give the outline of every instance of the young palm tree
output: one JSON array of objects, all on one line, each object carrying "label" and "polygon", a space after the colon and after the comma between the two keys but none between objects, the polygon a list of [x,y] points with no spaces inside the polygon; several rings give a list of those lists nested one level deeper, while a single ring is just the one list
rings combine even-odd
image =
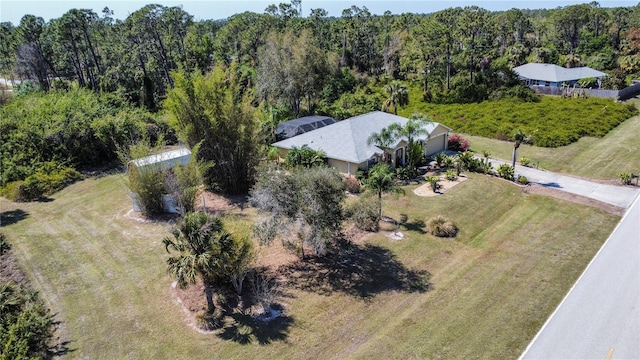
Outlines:
[{"label": "young palm tree", "polygon": [[227,243],[231,235],[223,230],[222,221],[203,212],[187,213],[180,223],[172,232],[173,238],[168,237],[162,240],[167,252],[173,250],[180,253],[167,259],[168,273],[176,278],[179,286],[183,288],[190,284],[194,284],[199,276],[203,281],[208,313],[213,313],[215,309],[213,298],[213,287],[216,280],[220,276],[221,262],[221,243]]},{"label": "young palm tree", "polygon": [[512,156],[512,166],[515,170],[515,166],[517,157],[517,150],[520,146],[522,144],[531,144],[532,140],[530,136],[526,134],[521,130],[517,129],[514,135],[514,146]]},{"label": "young palm tree", "polygon": [[374,144],[378,147],[383,150],[383,155],[382,162],[388,162],[392,155],[388,153],[387,150],[392,144],[394,140],[393,134],[390,129],[384,128],[378,133],[372,133],[367,140],[367,144],[370,145]]},{"label": "young palm tree", "polygon": [[422,135],[430,136],[429,131],[425,128],[428,124],[432,123],[431,119],[426,115],[422,114],[413,114],[405,124],[404,127],[397,123],[392,124],[388,127],[393,135],[393,142],[402,137],[406,137],[407,139],[409,152],[408,153],[408,167],[415,167],[421,155],[420,148],[414,145],[415,138]]},{"label": "young palm tree", "polygon": [[407,87],[399,82],[395,81],[384,87],[384,90],[389,96],[383,105],[382,111],[385,111],[393,107],[395,116],[397,114],[397,107],[407,105],[409,101],[408,92]]},{"label": "young palm tree", "polygon": [[385,163],[379,163],[370,169],[368,177],[364,182],[364,185],[366,189],[377,192],[378,198],[378,202],[379,218],[382,218],[382,193],[405,193],[402,188],[395,184],[394,179],[394,172],[391,166]]}]

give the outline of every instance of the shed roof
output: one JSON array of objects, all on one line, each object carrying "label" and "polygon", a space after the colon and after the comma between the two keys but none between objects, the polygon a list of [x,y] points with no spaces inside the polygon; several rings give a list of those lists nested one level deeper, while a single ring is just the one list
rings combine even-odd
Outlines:
[{"label": "shed roof", "polygon": [[512,68],[521,78],[554,82],[562,82],[578,80],[586,78],[598,78],[607,76],[607,74],[588,67],[568,68],[561,67],[554,64],[530,63]]},{"label": "shed roof", "polygon": [[185,165],[190,162],[191,151],[186,148],[179,148],[174,150],[163,152],[138,159],[133,160],[129,163],[139,168],[149,166],[155,164],[159,164],[162,170],[167,170],[176,166]]},{"label": "shed roof", "polygon": [[277,125],[276,130],[276,136],[280,139],[285,139],[318,129],[322,127],[336,123],[338,121],[330,117],[314,115],[315,116],[308,116],[283,122]]},{"label": "shed roof", "polygon": [[[384,128],[394,123],[404,126],[409,119],[399,116],[379,111],[369,113],[354,117],[281,141],[271,145],[285,149],[298,148],[306,145],[315,150],[322,150],[328,158],[345,161],[356,164],[363,163],[376,154],[382,154],[383,150],[373,144],[367,144],[367,139],[375,132],[379,132]],[[438,123],[431,123],[425,128],[433,136],[439,126],[441,131],[447,132],[452,129]]]}]

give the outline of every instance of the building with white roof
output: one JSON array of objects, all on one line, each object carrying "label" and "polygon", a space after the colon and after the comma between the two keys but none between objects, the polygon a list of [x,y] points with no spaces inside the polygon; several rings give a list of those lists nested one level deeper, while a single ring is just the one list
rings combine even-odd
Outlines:
[{"label": "building with white roof", "polygon": [[529,63],[513,68],[513,71],[517,73],[520,79],[526,82],[526,85],[548,86],[553,87],[560,87],[564,84],[571,86],[575,85],[579,80],[589,78],[596,78],[599,85],[601,78],[607,76],[607,74],[587,67],[568,68],[564,68],[554,64],[534,63]]},{"label": "building with white roof", "polygon": [[[394,123],[404,126],[409,119],[380,111],[376,111],[351,118],[271,144],[278,149],[281,158],[285,158],[289,150],[293,148],[300,148],[305,145],[314,150],[324,152],[327,156],[329,165],[350,176],[360,169],[364,170],[381,160],[384,150],[373,144],[367,144],[368,138],[374,133],[379,133],[384,128]],[[421,136],[425,155],[429,155],[443,151],[447,149],[448,135],[451,129],[439,123],[431,123],[426,126],[429,136]],[[397,158],[405,164],[406,158],[407,139],[400,139],[385,150],[392,155],[392,161],[396,166]]]}]

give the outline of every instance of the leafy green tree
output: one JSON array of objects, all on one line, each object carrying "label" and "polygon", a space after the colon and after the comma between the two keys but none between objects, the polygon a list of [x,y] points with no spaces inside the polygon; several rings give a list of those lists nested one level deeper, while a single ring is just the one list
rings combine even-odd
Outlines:
[{"label": "leafy green tree", "polygon": [[394,114],[397,115],[397,110],[398,106],[403,106],[407,105],[409,101],[408,90],[406,86],[399,82],[395,81],[384,87],[384,92],[388,94],[388,97],[383,104],[382,111],[386,111],[393,107]]},{"label": "leafy green tree", "polygon": [[311,33],[305,29],[297,37],[293,32],[281,33],[271,33],[267,39],[258,68],[257,90],[260,97],[277,104],[287,104],[291,110],[296,116],[300,114],[303,100],[306,100],[308,112],[313,113],[314,104],[323,88],[327,78],[332,72],[325,53],[315,45]]},{"label": "leafy green tree", "polygon": [[178,254],[167,258],[167,272],[175,277],[179,286],[183,288],[190,284],[195,284],[198,278],[202,280],[207,304],[207,313],[212,314],[215,310],[215,304],[213,298],[214,286],[222,281],[228,273],[228,268],[233,267],[234,262],[241,261],[241,257],[249,255],[249,251],[243,250],[250,246],[244,242],[240,244],[229,232],[225,231],[221,220],[202,212],[193,212],[185,215],[172,232],[173,237],[167,237],[162,240],[168,254],[174,251]]},{"label": "leafy green tree", "polygon": [[204,175],[206,185],[213,189],[229,194],[241,194],[247,192],[254,180],[255,169],[262,156],[257,118],[249,96],[241,92],[236,64],[234,62],[228,69],[216,68],[212,73],[205,75],[195,73],[188,75],[183,72],[174,73],[176,87],[170,91],[164,105],[168,111],[182,140],[191,147],[201,142],[197,159],[213,164]]},{"label": "leafy green tree", "polygon": [[285,245],[295,249],[301,257],[305,257],[304,245],[312,246],[317,256],[325,254],[327,245],[335,241],[339,234],[344,216],[342,209],[342,203],[345,197],[344,184],[341,176],[335,169],[326,167],[313,167],[288,174],[277,170],[269,170],[262,173],[257,182],[250,192],[250,203],[268,215],[267,219],[257,224],[254,230],[262,242],[268,243],[279,236]]},{"label": "leafy green tree", "polygon": [[365,189],[375,192],[378,197],[378,210],[379,218],[382,218],[382,195],[385,193],[404,193],[403,189],[394,182],[394,172],[391,166],[385,163],[379,163],[370,169],[367,178],[363,181]]}]

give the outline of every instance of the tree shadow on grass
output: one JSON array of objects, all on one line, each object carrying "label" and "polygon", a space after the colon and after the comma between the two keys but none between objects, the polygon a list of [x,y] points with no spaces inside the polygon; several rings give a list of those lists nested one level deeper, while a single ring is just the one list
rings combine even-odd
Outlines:
[{"label": "tree shadow on grass", "polygon": [[413,220],[415,221],[407,222],[403,223],[402,226],[408,231],[413,231],[423,235],[423,234],[427,234],[423,227],[427,226],[423,220]]},{"label": "tree shadow on grass", "polygon": [[25,219],[29,216],[29,213],[25,211],[20,209],[15,210],[7,211],[0,213],[0,227],[2,227],[14,224]]},{"label": "tree shadow on grass", "polygon": [[267,345],[273,342],[286,340],[290,328],[294,322],[292,317],[282,314],[270,321],[262,321],[255,317],[244,312],[235,312],[227,315],[233,320],[231,324],[226,325],[218,335],[221,339],[234,341],[240,344],[249,344],[255,341],[260,345]]},{"label": "tree shadow on grass", "polygon": [[380,293],[388,291],[419,292],[424,292],[430,289],[430,274],[423,270],[410,270],[397,260],[394,254],[388,249],[378,246],[368,244],[363,246],[351,245],[347,251],[332,253],[322,257],[313,257],[306,260],[300,260],[294,263],[281,266],[277,272],[287,279],[287,284],[296,288],[325,295],[330,295],[334,292],[340,292],[367,300]]}]

